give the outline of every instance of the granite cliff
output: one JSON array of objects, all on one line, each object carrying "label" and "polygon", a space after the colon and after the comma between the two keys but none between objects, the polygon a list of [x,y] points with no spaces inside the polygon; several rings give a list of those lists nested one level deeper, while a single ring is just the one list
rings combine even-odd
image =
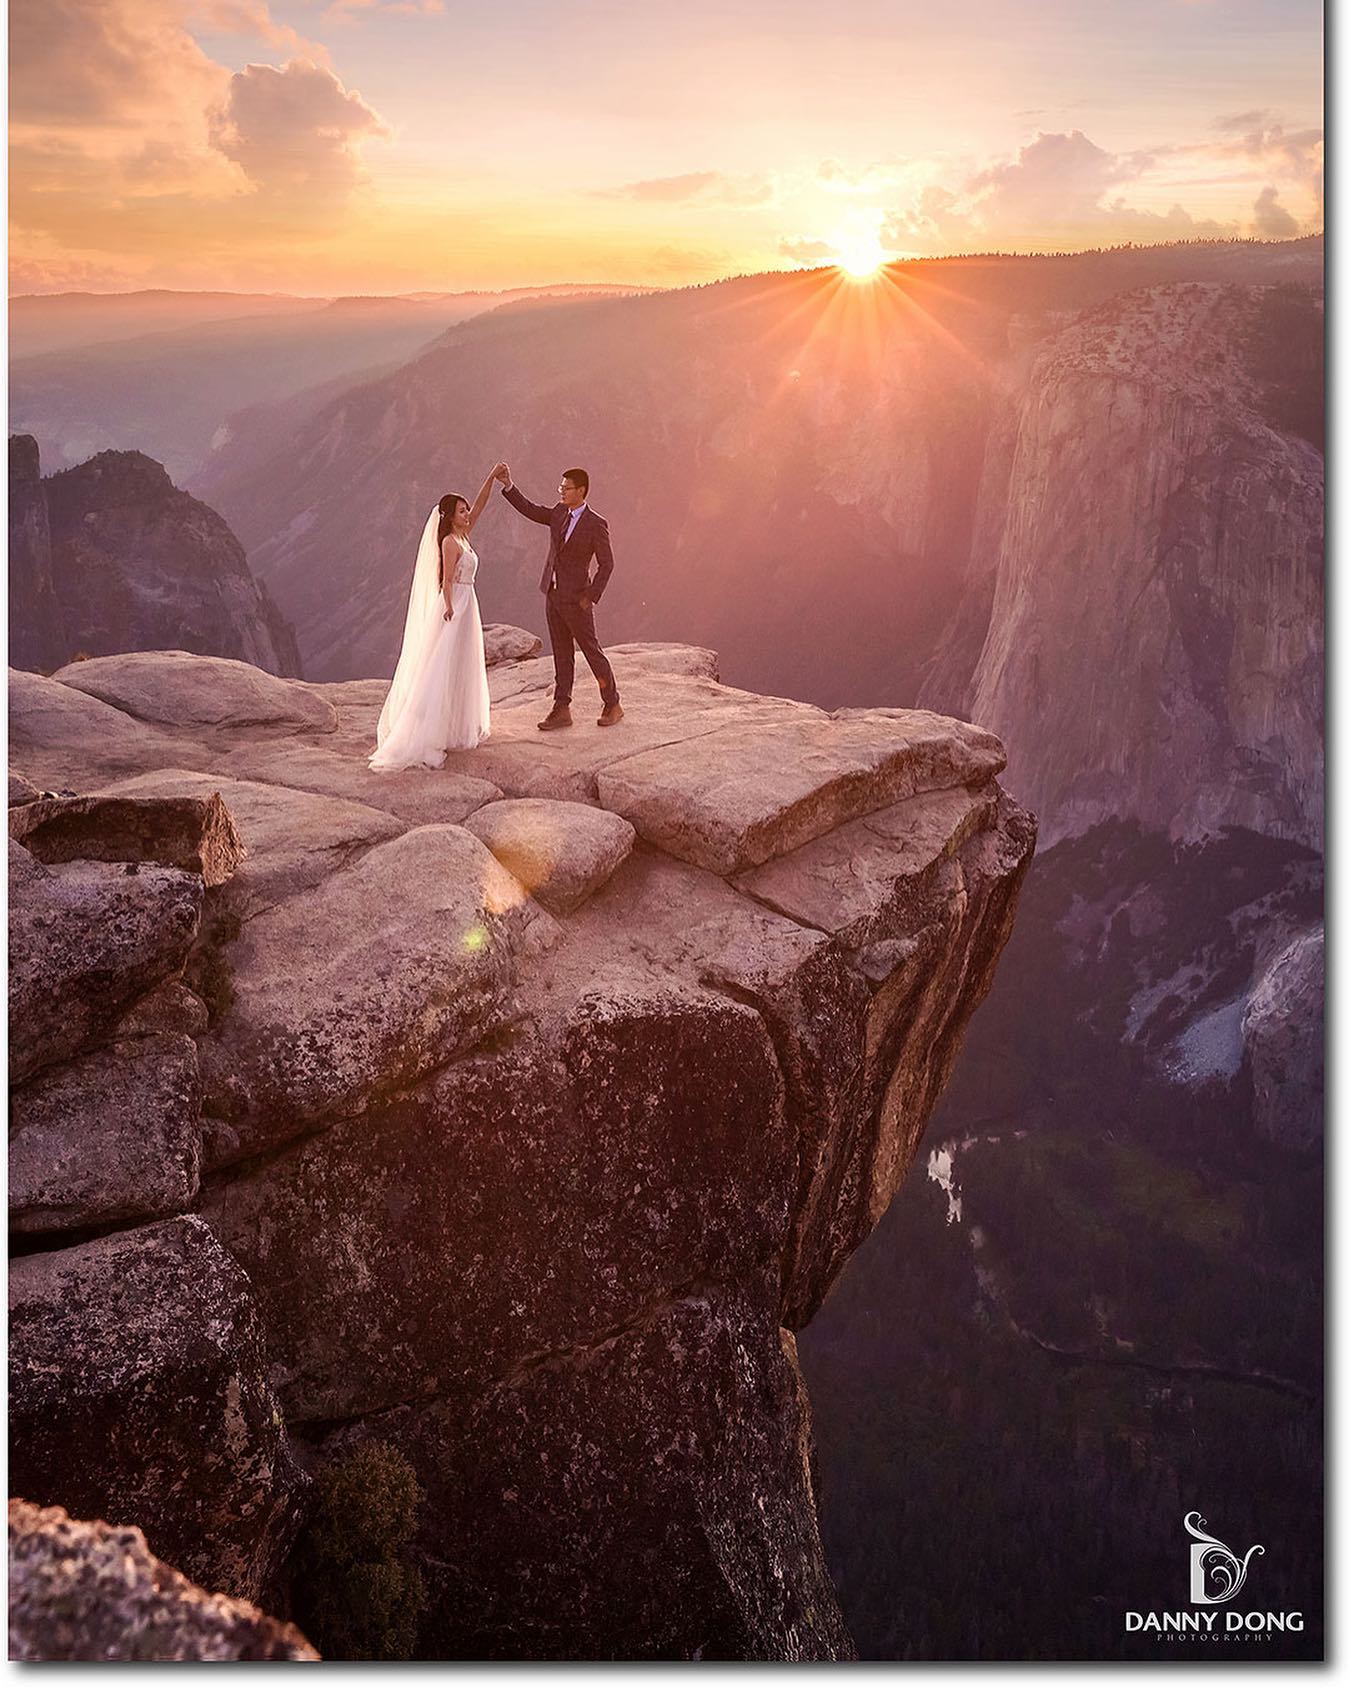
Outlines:
[{"label": "granite cliff", "polygon": [[1192,283],[1125,294],[1084,315],[1040,346],[1001,421],[974,519],[983,537],[962,620],[948,639],[918,700],[986,720],[1017,750],[1018,792],[1045,817],[1044,843],[1083,832],[1100,819],[1124,815],[1188,840],[1232,825],[1321,847],[1323,814],[1323,582],[1324,458],[1316,443],[1297,432],[1269,378],[1271,361],[1320,340],[1315,301],[1282,298],[1279,290]]},{"label": "granite cliff", "polygon": [[551,664],[527,657],[493,664],[493,737],[440,770],[373,776],[365,765],[384,682],[290,683],[240,663],[174,652],[106,657],[11,679],[12,1489],[30,1503],[143,1530],[148,1548],[202,1587],[288,1615],[315,1479],[354,1448],[380,1442],[407,1458],[425,1495],[412,1552],[431,1596],[414,1653],[419,1657],[836,1659],[854,1655],[819,1548],[809,1414],[794,1341],[898,1189],[1008,937],[1036,822],[1000,786],[1003,746],[983,728],[919,710],[822,710],[721,685],[708,650],[648,645],[614,649],[629,714],[618,730],[537,734]]},{"label": "granite cliff", "polygon": [[216,511],[175,486],[161,465],[137,451],[105,451],[76,467],[43,478],[37,441],[20,433],[10,439],[10,658],[17,666],[47,672],[78,655],[104,655],[136,649],[176,647],[241,659],[278,674],[297,675],[302,670],[293,632],[249,567],[242,546]]}]

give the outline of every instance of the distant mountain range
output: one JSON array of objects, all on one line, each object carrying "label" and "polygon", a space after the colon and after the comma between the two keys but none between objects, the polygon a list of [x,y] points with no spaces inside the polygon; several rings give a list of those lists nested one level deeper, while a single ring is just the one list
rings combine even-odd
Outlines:
[{"label": "distant mountain range", "polygon": [[49,466],[68,467],[103,449],[139,448],[181,479],[199,469],[214,447],[231,437],[230,415],[264,400],[291,402],[309,387],[326,399],[336,383],[367,379],[397,366],[434,341],[445,328],[510,302],[583,293],[628,293],[631,289],[560,286],[506,291],[324,299],[160,292],[23,296],[10,301],[10,426],[39,436]]}]

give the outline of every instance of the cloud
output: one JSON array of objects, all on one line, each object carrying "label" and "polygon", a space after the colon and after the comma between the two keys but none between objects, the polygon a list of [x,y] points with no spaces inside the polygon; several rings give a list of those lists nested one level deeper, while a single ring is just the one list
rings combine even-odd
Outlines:
[{"label": "cloud", "polygon": [[1253,109],[1248,111],[1234,114],[1219,115],[1212,120],[1211,127],[1221,132],[1243,132],[1263,122],[1269,113],[1262,109]]},{"label": "cloud", "polygon": [[970,175],[955,189],[936,182],[925,187],[914,204],[888,215],[881,237],[888,250],[926,251],[1072,248],[1129,241],[1231,236],[1236,226],[1195,217],[1177,202],[1164,212],[1128,205],[1122,191],[1144,177],[1156,162],[1154,151],[1114,154],[1093,143],[1080,129],[1065,133],[1040,133],[1011,160],[995,163]]},{"label": "cloud", "polygon": [[126,290],[136,285],[136,280],[123,268],[59,256],[15,258],[9,264],[9,290],[11,295],[38,293],[45,294],[73,291],[105,292]]},{"label": "cloud", "polygon": [[1259,237],[1267,239],[1277,239],[1297,235],[1299,228],[1297,221],[1279,202],[1278,188],[1266,186],[1258,196],[1253,209],[1253,230]]},{"label": "cloud", "polygon": [[331,0],[324,13],[325,20],[334,21],[350,20],[364,14],[419,16],[441,15],[445,10],[444,0]]},{"label": "cloud", "polygon": [[762,176],[739,178],[717,171],[704,171],[627,183],[614,188],[597,190],[602,197],[620,197],[640,201],[671,204],[718,203],[743,206],[765,204],[773,199],[775,191],[773,181]]},{"label": "cloud", "polygon": [[363,180],[359,148],[387,131],[380,116],[326,66],[300,54],[281,67],[251,64],[235,74],[209,56],[191,34],[186,21],[274,44],[303,39],[274,19],[264,0],[14,0],[11,16],[10,252],[21,286],[51,288],[108,282],[110,266],[133,286],[150,274],[216,281],[277,261],[279,247],[324,238],[341,224],[341,208]]},{"label": "cloud", "polygon": [[184,27],[179,0],[13,0],[10,15],[10,117],[21,130],[30,126],[94,128],[108,126],[131,129],[157,127],[161,134],[200,114],[228,77],[224,68],[210,59]]},{"label": "cloud", "polygon": [[353,90],[348,90],[333,72],[306,59],[293,59],[281,68],[252,63],[231,77],[226,98],[208,114],[211,143],[242,170],[250,183],[261,193],[294,201],[300,210],[306,203],[328,205],[344,202],[352,189],[365,180],[358,149],[364,140],[390,134],[382,118]]},{"label": "cloud", "polygon": [[869,163],[860,169],[850,170],[836,159],[826,159],[820,164],[816,173],[817,181],[831,191],[848,194],[874,193],[893,185],[896,174],[894,166],[881,163]]},{"label": "cloud", "polygon": [[815,239],[803,238],[784,238],[779,242],[778,253],[794,262],[808,267],[837,261],[837,249],[832,243]]},{"label": "cloud", "polygon": [[1321,128],[1308,126],[1289,129],[1268,110],[1255,110],[1217,118],[1212,127],[1231,138],[1209,149],[1222,158],[1250,160],[1266,172],[1305,187],[1311,194],[1319,212],[1324,206],[1324,133]]},{"label": "cloud", "polygon": [[254,38],[267,44],[306,56],[320,63],[328,62],[327,50],[321,44],[302,37],[293,27],[274,21],[265,0],[188,0],[188,19],[220,33]]}]

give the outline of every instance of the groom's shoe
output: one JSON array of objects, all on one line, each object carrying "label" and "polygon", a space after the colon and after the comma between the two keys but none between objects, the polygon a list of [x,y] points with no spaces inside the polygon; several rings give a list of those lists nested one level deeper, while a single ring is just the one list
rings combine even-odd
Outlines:
[{"label": "groom's shoe", "polygon": [[624,711],[619,703],[615,701],[605,707],[597,721],[598,726],[610,726],[622,719]]},{"label": "groom's shoe", "polygon": [[561,705],[555,704],[545,718],[537,723],[539,730],[544,731],[556,730],[573,724],[569,706],[565,704]]}]

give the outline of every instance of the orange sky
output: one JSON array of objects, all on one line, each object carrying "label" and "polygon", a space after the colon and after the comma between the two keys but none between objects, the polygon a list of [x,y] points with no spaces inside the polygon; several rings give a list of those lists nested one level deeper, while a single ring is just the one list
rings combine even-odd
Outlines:
[{"label": "orange sky", "polygon": [[10,34],[10,291],[167,286],[334,293],[490,287],[568,280],[675,284],[826,260],[856,248],[895,255],[971,250],[1042,250],[1203,235],[1291,236],[1321,228],[1321,12],[1310,0],[1130,0],[1129,6],[1091,7],[1074,0],[951,0],[939,9],[911,0],[687,0],[678,8],[637,7],[614,0],[501,8],[419,0],[12,0]]}]

